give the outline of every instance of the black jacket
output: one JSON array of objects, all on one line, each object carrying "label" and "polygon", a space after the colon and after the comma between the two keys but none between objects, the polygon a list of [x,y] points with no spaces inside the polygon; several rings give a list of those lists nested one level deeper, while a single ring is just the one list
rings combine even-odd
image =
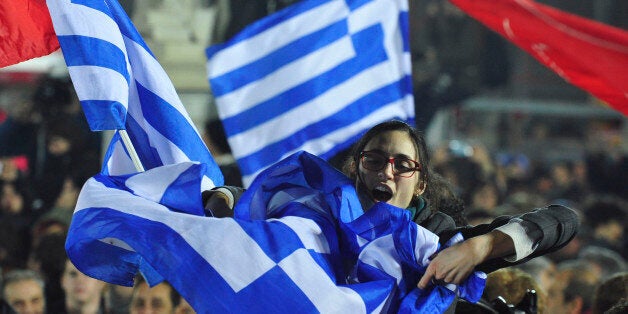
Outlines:
[{"label": "black jacket", "polygon": [[488,233],[493,230],[508,223],[513,218],[520,218],[523,225],[529,236],[537,245],[530,255],[516,262],[509,262],[501,258],[490,260],[479,265],[477,270],[489,273],[498,269],[522,263],[531,259],[557,250],[563,247],[576,236],[579,228],[579,220],[575,211],[562,205],[550,205],[543,208],[539,208],[525,214],[514,216],[501,216],[496,218],[489,224],[484,224],[473,226],[456,227],[452,218],[442,212],[433,212],[425,209],[418,212],[414,220],[418,224],[438,235],[442,244],[458,232],[461,232],[465,239]]}]

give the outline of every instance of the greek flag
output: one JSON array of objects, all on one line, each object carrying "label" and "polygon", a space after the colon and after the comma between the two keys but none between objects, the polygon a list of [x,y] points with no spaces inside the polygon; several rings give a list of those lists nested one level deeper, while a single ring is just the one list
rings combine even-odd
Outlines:
[{"label": "greek flag", "polygon": [[326,159],[348,147],[367,129],[376,123],[395,118],[412,122],[414,117],[408,33],[408,5],[406,0],[304,0],[254,23],[226,43],[208,48],[206,52],[208,59],[207,68],[210,85],[234,155],[241,169],[245,185],[249,184],[258,173],[275,162],[299,150],[304,150]]},{"label": "greek flag", "polygon": [[[76,91],[91,129],[95,131],[102,130],[126,130],[144,168],[148,169],[188,161],[196,161],[207,164],[203,187],[207,189],[223,183],[222,175],[181,102],[170,80],[120,5],[116,0],[48,0],[47,3],[57,36]],[[108,149],[103,166],[103,173],[115,175],[133,173],[137,171],[117,132]]]},{"label": "greek flag", "polygon": [[301,151],[277,163],[261,173],[237,204],[234,218],[213,218],[190,214],[202,208],[201,196],[197,192],[205,165],[191,162],[165,166],[128,176],[108,176],[100,174],[89,180],[81,191],[66,245],[67,253],[77,268],[88,275],[114,284],[132,285],[133,276],[144,265],[152,269],[175,287],[198,313],[395,313],[399,312],[442,313],[451,303],[457,294],[474,302],[482,295],[486,275],[476,272],[461,286],[436,286],[420,291],[416,285],[432,254],[440,249],[437,236],[412,222],[408,211],[380,202],[364,214],[351,181],[320,158]]}]

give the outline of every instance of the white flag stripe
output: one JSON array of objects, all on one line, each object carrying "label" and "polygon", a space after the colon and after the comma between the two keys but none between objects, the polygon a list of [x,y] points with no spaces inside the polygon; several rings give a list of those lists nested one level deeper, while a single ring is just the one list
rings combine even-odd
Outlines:
[{"label": "white flag stripe", "polygon": [[[248,236],[234,220],[202,217],[191,217],[185,214],[174,214],[164,206],[139,197],[127,197],[130,193],[115,189],[110,189],[93,179],[89,179],[82,190],[89,189],[90,193],[89,199],[85,200],[79,196],[75,213],[85,208],[96,207],[110,208],[121,212],[164,224],[175,231],[219,273],[236,292],[247,286],[276,265],[263,251],[255,241]],[[213,235],[229,235],[222,237],[218,236],[198,237],[198,234],[206,233],[209,229]],[[195,223],[190,223],[190,219],[196,219]],[[116,200],[125,200],[121,203],[117,203]],[[210,254],[213,252],[221,252],[221,254]],[[250,262],[254,257],[255,263]]]},{"label": "white flag stripe", "polygon": [[[313,220],[294,216],[287,216],[280,219],[269,219],[266,221],[279,221],[287,226],[295,232],[305,247],[318,253],[329,254],[330,251],[328,242],[319,226]],[[318,237],[314,238],[310,235],[316,234]]]},{"label": "white flag stripe", "polygon": [[[276,25],[269,29],[255,36],[234,45],[225,51],[218,52],[213,56],[221,59],[221,62],[210,63],[212,76],[216,77],[227,73],[252,62],[287,44],[292,41],[297,37],[303,37],[345,18],[349,12],[344,1],[332,1],[317,8],[318,9],[308,11],[296,17]],[[286,29],[290,30],[292,36],[285,36]],[[232,58],[231,54],[239,56],[238,58]]]},{"label": "white flag stripe", "polygon": [[134,176],[128,179],[125,183],[126,186],[134,192],[134,194],[140,195],[154,202],[159,202],[170,185],[177,177],[190,168],[193,163],[179,163],[181,164],[176,164],[170,167],[158,167],[151,170],[162,180],[157,181],[148,176]]},{"label": "white flag stripe", "polygon": [[[102,12],[83,5],[74,4],[67,0],[60,1],[48,1],[47,3],[51,11],[64,12],[61,16],[51,15],[54,20],[54,28],[57,36],[71,36],[76,35],[97,38],[111,43],[119,48],[123,54],[126,51],[124,43],[117,24],[107,15]],[[86,20],[91,23],[76,23],[75,20]],[[71,18],[62,15],[72,14]],[[117,30],[114,32],[111,30]]]},{"label": "white flag stripe", "polygon": [[[402,275],[402,268],[399,262],[400,259],[397,252],[394,250],[395,246],[393,235],[387,235],[368,242],[368,250],[364,250],[359,257],[360,261],[366,264],[385,271],[385,272],[394,276],[396,280],[397,284],[399,284],[403,278]],[[436,252],[438,246],[434,245],[432,253]],[[436,243],[438,243],[438,238],[436,238]]]},{"label": "white flag stripe", "polygon": [[[84,82],[81,84],[75,84],[75,90],[79,99],[88,100],[105,100],[116,101],[128,108],[128,98],[126,97],[129,87],[126,78],[118,72],[105,67],[95,66],[72,66],[67,68],[73,80]],[[105,81],[108,87],[101,86]]]},{"label": "white flag stripe", "polygon": [[[324,153],[329,151],[339,143],[343,142],[382,120],[380,119],[391,119],[395,117],[407,118],[413,116],[414,110],[412,103],[412,96],[408,95],[405,99],[401,99],[382,107],[361,119],[355,122],[328,134],[324,137],[316,138],[306,142],[301,146],[294,149],[281,156],[280,159],[288,156],[297,151],[320,152]],[[252,174],[243,176],[243,182],[245,186],[249,185],[257,175],[263,171],[262,169]]]},{"label": "white flag stripe", "polygon": [[[307,250],[301,249],[294,252],[279,263],[279,265],[288,275],[292,280],[309,299],[321,313],[366,313],[366,308],[362,298],[353,289],[344,289],[338,286],[330,279],[328,275],[313,259]],[[304,271],[303,265],[312,265]],[[312,280],[314,278],[319,280]]]},{"label": "white flag stripe", "polygon": [[[238,106],[226,106],[220,112],[221,118],[226,119],[251,108],[300,84],[308,81],[344,62],[355,56],[355,51],[350,37],[344,36],[335,42],[313,52],[308,55],[286,65],[263,78],[246,85],[235,91],[217,98],[217,101],[225,103],[238,104]],[[307,75],[294,77],[294,73],[307,73]],[[334,53],[334,58],[328,58],[329,53]],[[274,82],[282,82],[282,84],[274,84]],[[269,88],[260,88],[260,86],[266,86]]]},{"label": "white flag stripe", "polygon": [[129,156],[126,152],[121,141],[116,141],[112,150],[111,157],[105,161],[105,167],[110,175],[121,175],[126,174],[133,173],[137,172],[133,162]]},{"label": "white flag stripe", "polygon": [[[404,10],[398,3],[392,6],[389,0],[376,0],[374,1],[370,1],[351,12],[347,19],[350,33],[354,33],[358,31],[369,27],[376,24],[381,24],[388,20],[381,17],[393,17],[399,9]],[[391,21],[395,24],[396,24],[396,21]],[[390,13],[394,11],[394,15]],[[378,18],[372,18],[374,17],[380,17]]]},{"label": "white flag stripe", "polygon": [[[381,63],[363,71],[351,79],[337,85],[327,91],[323,94],[297,107],[244,132],[230,137],[230,143],[239,148],[234,153],[236,159],[247,156],[259,150],[268,144],[276,142],[289,136],[306,126],[330,116],[341,110],[351,103],[376,89],[402,79],[389,71],[388,63]],[[250,142],[252,136],[264,138],[266,142]]]},{"label": "white flag stripe", "polygon": [[125,242],[119,239],[115,238],[103,238],[98,240],[101,241],[101,242],[121,248],[122,248],[128,251],[135,252],[133,248],[131,247]]}]

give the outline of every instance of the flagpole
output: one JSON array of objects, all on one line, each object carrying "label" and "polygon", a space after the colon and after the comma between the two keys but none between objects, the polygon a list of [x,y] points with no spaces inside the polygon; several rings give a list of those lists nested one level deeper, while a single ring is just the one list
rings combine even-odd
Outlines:
[{"label": "flagpole", "polygon": [[138,172],[144,172],[145,170],[136,152],[128,134],[125,129],[120,129],[116,131],[118,131],[125,146],[130,155],[135,167]]}]

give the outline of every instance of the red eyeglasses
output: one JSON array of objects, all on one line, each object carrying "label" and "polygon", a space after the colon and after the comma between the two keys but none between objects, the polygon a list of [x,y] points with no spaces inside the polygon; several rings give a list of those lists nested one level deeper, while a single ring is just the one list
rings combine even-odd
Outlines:
[{"label": "red eyeglasses", "polygon": [[362,151],[360,154],[361,165],[366,169],[374,171],[378,171],[384,168],[389,162],[392,166],[393,172],[394,175],[406,178],[411,177],[417,171],[421,171],[422,168],[420,163],[405,157],[396,157],[388,156],[376,151]]}]

